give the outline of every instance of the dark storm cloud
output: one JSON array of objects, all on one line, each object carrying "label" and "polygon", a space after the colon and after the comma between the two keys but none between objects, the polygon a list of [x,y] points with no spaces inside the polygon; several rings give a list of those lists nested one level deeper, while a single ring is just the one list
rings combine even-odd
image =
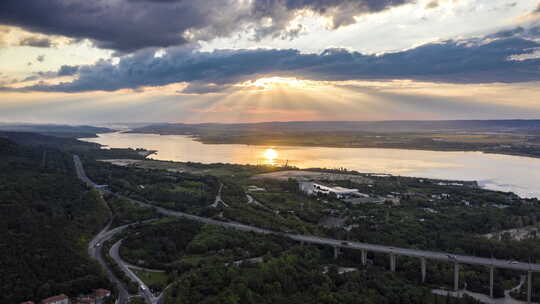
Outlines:
[{"label": "dark storm cloud", "polygon": [[76,66],[62,65],[58,72],[57,71],[57,76],[70,76],[76,74],[79,68],[79,66]]},{"label": "dark storm cloud", "polygon": [[18,44],[20,46],[28,46],[35,47],[48,48],[53,46],[54,45],[51,39],[50,39],[46,37],[28,36],[20,40]]},{"label": "dark storm cloud", "polygon": [[124,57],[116,65],[109,61],[101,61],[94,65],[79,67],[77,72],[78,78],[72,81],[50,86],[41,85],[24,88],[25,90],[73,92],[99,90],[110,91],[126,88],[134,89],[145,86],[158,86],[181,82],[193,83],[186,90],[200,93],[236,83],[264,76],[298,77],[307,79],[336,81],[341,80],[382,79],[409,79],[461,83],[513,82],[534,81],[540,80],[540,59],[510,60],[511,56],[530,54],[540,47],[540,43],[518,37],[509,37],[482,41],[453,40],[423,45],[413,49],[381,55],[367,55],[342,49],[329,49],[319,54],[305,54],[293,49],[285,50],[262,49],[254,50],[223,50],[211,52],[200,52],[192,49],[178,48],[169,49],[163,56],[156,57],[154,52],[148,50]]},{"label": "dark storm cloud", "polygon": [[355,23],[354,16],[360,15],[366,13],[374,13],[382,11],[392,7],[399,6],[408,3],[413,2],[413,0],[359,0],[355,1],[345,0],[255,0],[253,7],[253,16],[272,17],[277,25],[287,23],[292,18],[291,13],[302,10],[308,10],[330,18],[333,26],[335,28]]},{"label": "dark storm cloud", "polygon": [[[318,13],[325,14],[330,8],[341,8],[345,7],[354,9],[359,12],[359,11],[378,12],[386,9],[390,7],[402,5],[412,1],[406,0],[367,0],[361,1],[339,0],[285,0],[285,6],[289,9],[309,9]],[[284,1],[279,1],[257,0],[261,3],[276,2],[282,2]]]},{"label": "dark storm cloud", "polygon": [[489,38],[503,38],[515,36],[524,34],[525,33],[525,29],[522,27],[516,27],[518,28],[503,30],[487,36]]},{"label": "dark storm cloud", "polygon": [[[248,26],[254,30],[256,38],[271,36],[295,37],[295,32],[288,34],[286,28],[300,10],[310,10],[318,14],[330,17],[335,28],[354,22],[353,16],[368,13],[378,12],[392,7],[401,5],[412,0],[254,0],[250,2],[234,0],[207,0],[203,1],[183,0],[118,0],[114,1],[104,0],[3,0],[0,4],[0,24],[19,26],[31,31],[49,34],[63,35],[77,39],[90,38],[98,47],[112,49],[123,52],[129,52],[148,47],[166,47],[185,44],[191,40],[207,40],[217,37],[227,36]],[[264,24],[265,18],[272,18],[272,25]]]},{"label": "dark storm cloud", "polygon": [[489,39],[512,38],[512,37],[516,38],[520,38],[539,41],[538,40],[540,37],[540,25],[536,24],[533,24],[526,28],[521,26],[515,27],[517,28],[504,29],[492,34],[485,36],[485,38]]}]

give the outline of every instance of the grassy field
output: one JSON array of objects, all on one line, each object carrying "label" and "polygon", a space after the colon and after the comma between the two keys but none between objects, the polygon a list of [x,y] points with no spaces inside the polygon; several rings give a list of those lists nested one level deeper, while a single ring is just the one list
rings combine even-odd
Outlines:
[{"label": "grassy field", "polygon": [[163,289],[166,286],[168,278],[167,274],[164,272],[155,272],[140,270],[141,269],[130,268],[130,270],[134,272],[143,282],[149,286],[162,286]]},{"label": "grassy field", "polygon": [[[156,169],[167,170],[171,172],[186,173],[200,175],[212,175],[217,177],[232,176],[239,178],[244,177],[249,177],[253,175],[272,172],[280,170],[274,166],[255,166],[226,164],[206,164],[183,162],[160,161],[156,160],[119,159],[107,159],[101,161],[121,166],[130,166],[145,169]],[[195,185],[187,185],[191,187]]]}]

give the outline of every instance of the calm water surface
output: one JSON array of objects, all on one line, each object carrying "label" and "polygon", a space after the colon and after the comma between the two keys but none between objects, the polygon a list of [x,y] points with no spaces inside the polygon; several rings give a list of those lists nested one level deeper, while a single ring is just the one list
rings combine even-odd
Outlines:
[{"label": "calm water surface", "polygon": [[203,144],[193,140],[190,136],[142,134],[110,133],[100,135],[96,138],[83,139],[83,140],[97,143],[113,148],[141,148],[158,151],[150,157],[157,160],[179,161],[184,162],[188,161],[206,163],[271,164],[287,164],[303,168],[337,168],[342,167],[368,173],[387,173],[397,175],[444,179],[475,180],[488,189],[514,192],[523,197],[540,197],[540,159],[514,156],[487,154],[479,152],[446,152],[392,149],[301,147],[272,147],[231,144]]}]

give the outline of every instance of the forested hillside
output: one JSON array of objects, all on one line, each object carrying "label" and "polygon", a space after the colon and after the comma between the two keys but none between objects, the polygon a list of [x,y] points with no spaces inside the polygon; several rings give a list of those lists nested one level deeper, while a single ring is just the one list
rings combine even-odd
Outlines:
[{"label": "forested hillside", "polygon": [[38,301],[43,298],[61,293],[74,295],[100,287],[107,287],[108,283],[96,263],[87,256],[87,243],[105,224],[109,216],[109,210],[97,192],[90,191],[76,178],[71,155],[49,147],[31,147],[18,145],[11,141],[0,137],[0,253],[0,268],[3,272],[0,276],[0,303],[16,303],[26,300]]}]

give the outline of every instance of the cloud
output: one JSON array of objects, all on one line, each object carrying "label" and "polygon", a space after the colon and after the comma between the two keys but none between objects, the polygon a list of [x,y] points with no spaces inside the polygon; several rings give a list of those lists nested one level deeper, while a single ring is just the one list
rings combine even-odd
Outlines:
[{"label": "cloud", "polygon": [[436,8],[440,5],[439,4],[437,0],[433,0],[431,1],[426,5],[426,9],[431,9]]},{"label": "cloud", "polygon": [[524,34],[526,32],[524,28],[520,26],[521,27],[518,27],[511,29],[502,30],[493,34],[488,35],[487,38],[504,38],[516,36]]},{"label": "cloud", "polygon": [[61,67],[56,74],[58,76],[70,76],[75,75],[79,68],[79,66],[76,66],[62,65]]},{"label": "cloud", "polygon": [[[102,60],[93,65],[81,66],[76,71],[76,77],[73,81],[52,85],[40,85],[28,87],[23,90],[74,92],[102,90],[111,91],[122,89],[135,89],[147,86],[157,86],[185,82],[190,83],[185,92],[197,93],[214,92],[225,88],[224,86],[268,76],[295,77],[314,80],[336,81],[370,79],[409,79],[429,81],[457,83],[482,83],[499,82],[508,83],[540,80],[540,59],[531,56],[540,46],[539,42],[524,37],[530,31],[514,30],[514,35],[504,34],[491,35],[484,39],[450,40],[425,44],[412,49],[379,55],[370,55],[339,48],[329,49],[317,54],[308,54],[292,49],[279,50],[275,49],[219,50],[211,52],[203,52],[190,48],[177,47],[168,49],[158,57],[152,50],[141,51],[129,56],[122,57],[117,64],[109,60]],[[74,73],[73,69],[61,68],[62,74],[69,70]],[[521,58],[526,60],[516,60],[512,58]]]},{"label": "cloud", "polygon": [[46,37],[33,36],[29,36],[20,40],[18,44],[20,46],[27,46],[44,48],[48,48],[54,46],[54,44],[52,40]]},{"label": "cloud", "polygon": [[5,26],[0,26],[0,47],[3,47],[7,45],[6,38],[10,31],[10,28]]},{"label": "cloud", "polygon": [[[76,74],[79,68],[79,66],[62,65],[58,71],[42,71],[36,72],[32,75],[28,76],[20,81],[23,82],[47,79],[66,76],[72,76]],[[38,61],[44,61],[44,55],[38,56]],[[33,64],[30,62],[28,62],[27,66],[31,66]],[[44,82],[39,85],[46,85]]]},{"label": "cloud", "polygon": [[213,84],[199,83],[195,82],[189,84],[182,90],[178,93],[187,94],[198,94],[196,95],[202,94],[217,93],[222,92],[232,87],[230,86],[232,85],[219,85]]},{"label": "cloud", "polygon": [[36,75],[32,75],[27,77],[22,80],[23,82],[30,81],[34,81],[40,79],[40,77]]},{"label": "cloud", "polygon": [[363,14],[375,13],[408,3],[414,0],[254,0],[250,1],[228,0],[207,0],[203,1],[183,0],[96,0],[92,1],[82,0],[3,0],[0,11],[0,24],[18,26],[30,31],[46,34],[67,36],[76,39],[90,39],[100,48],[112,49],[126,53],[149,47],[166,47],[182,45],[199,40],[210,40],[217,37],[226,37],[238,32],[251,32],[256,39],[268,36],[291,38],[298,34],[299,29],[291,25],[296,16],[307,11],[330,19],[333,29],[356,22],[354,17]]}]

